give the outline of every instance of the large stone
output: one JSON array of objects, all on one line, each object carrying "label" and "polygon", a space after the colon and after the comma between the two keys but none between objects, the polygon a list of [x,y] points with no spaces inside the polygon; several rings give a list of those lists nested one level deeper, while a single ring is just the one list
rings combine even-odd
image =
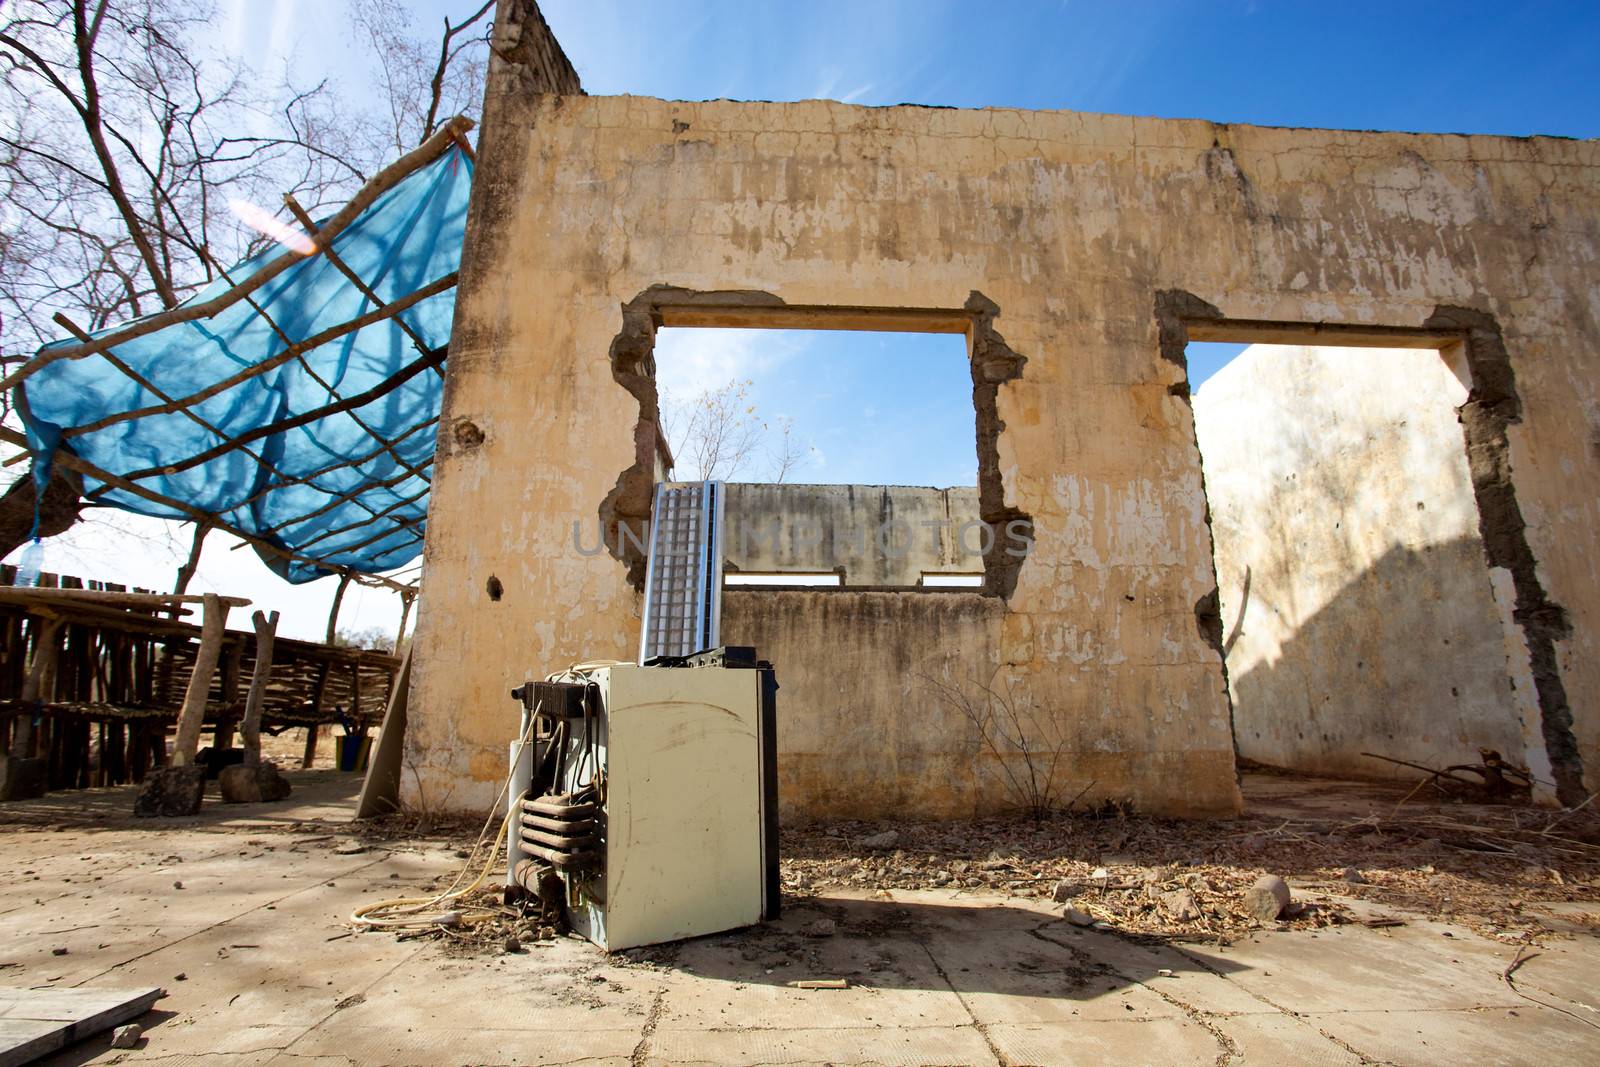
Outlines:
[{"label": "large stone", "polygon": [[178,817],[196,815],[200,810],[204,789],[206,768],[200,764],[190,764],[157,768],[150,771],[142,784],[134,806],[134,815],[144,817]]},{"label": "large stone", "polygon": [[253,766],[241,764],[222,768],[217,777],[223,801],[227,803],[251,803],[279,801],[288,798],[292,788],[288,781],[272,763],[264,763]]},{"label": "large stone", "polygon": [[48,774],[46,761],[42,759],[0,756],[0,801],[20,800],[42,796],[48,791]]}]

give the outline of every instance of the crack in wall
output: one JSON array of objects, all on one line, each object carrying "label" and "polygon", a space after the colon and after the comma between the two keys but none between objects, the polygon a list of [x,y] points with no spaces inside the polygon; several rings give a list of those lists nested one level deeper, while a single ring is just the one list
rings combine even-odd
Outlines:
[{"label": "crack in wall", "polygon": [[[643,588],[648,533],[653,501],[658,442],[663,434],[653,346],[663,307],[778,308],[788,305],[775,294],[752,290],[701,291],[656,283],[622,305],[622,324],[609,349],[612,378],[639,402],[639,415],[634,428],[634,456],[599,506],[599,526],[609,553],[628,568],[628,580],[637,591]],[[1033,522],[1030,514],[1006,501],[999,459],[999,438],[1005,427],[996,410],[1000,385],[1020,378],[1027,358],[1012,350],[993,325],[1001,309],[975,289],[962,307],[971,315],[969,360],[973,384],[980,517],[994,531],[983,556],[985,575],[980,594],[1007,600],[1013,592],[1025,557],[1008,551],[1017,539],[1033,539]]]},{"label": "crack in wall", "polygon": [[1473,381],[1466,403],[1459,409],[1484,550],[1489,565],[1510,571],[1516,596],[1513,613],[1527,644],[1541,718],[1541,731],[1555,779],[1557,799],[1570,808],[1586,799],[1582,758],[1573,729],[1573,716],[1557,661],[1555,643],[1572,635],[1567,611],[1548,596],[1538,576],[1538,565],[1526,535],[1526,524],[1517,499],[1510,457],[1508,426],[1521,422],[1522,406],[1508,352],[1496,319],[1485,311],[1440,304],[1424,324],[1426,329],[1458,331],[1464,335],[1466,360]]}]

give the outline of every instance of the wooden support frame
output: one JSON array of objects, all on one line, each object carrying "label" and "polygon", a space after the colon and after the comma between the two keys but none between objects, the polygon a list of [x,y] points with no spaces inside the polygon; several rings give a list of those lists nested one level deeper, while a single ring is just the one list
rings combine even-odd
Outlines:
[{"label": "wooden support frame", "polygon": [[257,610],[252,617],[255,634],[255,662],[240,731],[245,754],[245,763],[250,766],[259,766],[261,759],[260,728],[267,687],[271,678],[273,652],[280,612],[272,611],[269,616]]},{"label": "wooden support frame", "polygon": [[[171,309],[134,322],[124,329],[78,345],[62,346],[37,354],[20,368],[0,381],[0,391],[9,390],[44,367],[62,359],[77,359],[100,353],[128,340],[151,333],[170,325],[211,317],[258,289],[303,258],[298,252],[286,252],[266,264],[242,283],[208,301]],[[319,248],[326,247],[381,195],[413,172],[428,164],[455,145],[455,136],[472,128],[475,123],[463,116],[457,116],[446,123],[418,147],[378,173],[362,187],[346,206],[332,216],[318,231],[314,239]]]},{"label": "wooden support frame", "polygon": [[[227,530],[263,552],[339,574],[356,575],[350,567],[278,544],[274,534],[342,506],[355,505],[383,528],[354,547],[344,545],[327,549],[335,559],[388,537],[402,536],[401,545],[422,540],[420,516],[395,515],[426,497],[426,488],[393,502],[369,499],[370,482],[353,489],[324,490],[315,483],[326,474],[355,467],[386,453],[406,474],[390,484],[414,477],[426,486],[431,480],[432,456],[415,462],[399,451],[397,445],[437,426],[437,415],[428,415],[400,432],[383,433],[363,419],[359,410],[392,394],[420,373],[441,373],[448,347],[432,349],[403,315],[424,301],[449,291],[458,282],[455,271],[393,301],[386,301],[333,249],[335,239],[386,191],[454,148],[472,155],[464,136],[474,123],[460,116],[444,123],[418,147],[375,175],[341,210],[318,227],[291,194],[285,204],[311,235],[317,254],[322,255],[375,306],[367,313],[298,341],[287,334],[252,294],[305,256],[287,251],[238,281],[214,263],[229,288],[210,300],[164,311],[94,338],[63,315],[57,318],[79,341],[42,351],[0,382],[0,389],[17,388],[44,367],[61,360],[99,356],[158,402],[63,429],[64,442],[143,417],[178,414],[216,438],[215,446],[163,466],[116,475],[80,458],[68,446],[54,453],[62,469],[97,480],[101,486],[85,496],[91,504],[111,489],[127,492],[209,527]],[[164,390],[117,355],[115,346],[167,327],[208,318],[243,301],[283,341],[284,348],[261,361],[184,395]],[[234,452],[247,456],[265,475],[253,493],[252,503],[283,487],[305,484],[323,496],[306,515],[279,520],[270,530],[253,533],[139,483],[141,479],[178,474]],[[327,393],[329,402],[266,425],[230,435],[195,408],[205,401],[294,360]],[[357,395],[345,396],[305,358],[308,352],[386,320],[406,334],[421,356]],[[372,438],[375,448],[305,475],[278,470],[267,452],[251,445],[336,414],[350,419]],[[411,587],[377,575],[362,575],[355,580],[400,591]],[[319,544],[365,524],[347,523],[334,530],[314,531]],[[27,439],[9,428],[0,427],[0,441],[28,449]]]},{"label": "wooden support frame", "polygon": [[196,659],[179,716],[172,757],[172,766],[183,766],[194,762],[212,681],[221,654],[229,605],[222,602],[222,598],[215,594],[205,594],[202,635]]}]

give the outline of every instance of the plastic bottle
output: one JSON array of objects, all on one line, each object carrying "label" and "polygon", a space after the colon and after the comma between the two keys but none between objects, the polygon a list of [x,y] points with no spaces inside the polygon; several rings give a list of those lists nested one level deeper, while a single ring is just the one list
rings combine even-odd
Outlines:
[{"label": "plastic bottle", "polygon": [[37,585],[42,568],[44,557],[44,550],[40,539],[36,537],[23,552],[19,562],[14,585],[20,587],[32,587]]}]

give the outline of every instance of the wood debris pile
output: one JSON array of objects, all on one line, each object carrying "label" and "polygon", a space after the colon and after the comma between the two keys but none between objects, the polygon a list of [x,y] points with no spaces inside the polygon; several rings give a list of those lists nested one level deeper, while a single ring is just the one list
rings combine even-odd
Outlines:
[{"label": "wood debris pile", "polygon": [[[1312,929],[1395,911],[1463,923],[1489,936],[1513,941],[1550,932],[1537,903],[1598,902],[1587,921],[1581,909],[1565,919],[1600,930],[1600,818],[1582,810],[1564,815],[1525,807],[1451,805],[1397,809],[1392,815],[1271,818],[1260,815],[1212,822],[1166,820],[1118,813],[1109,818],[1063,815],[1038,824],[1024,818],[936,824],[839,823],[784,830],[783,867],[785,891],[948,889],[1050,899],[1123,931],[1179,938],[1230,939],[1262,926],[1244,907],[1245,893],[1262,873],[1280,874],[1294,886],[1295,903],[1274,927]],[[1352,898],[1378,907],[1351,908]]]}]

